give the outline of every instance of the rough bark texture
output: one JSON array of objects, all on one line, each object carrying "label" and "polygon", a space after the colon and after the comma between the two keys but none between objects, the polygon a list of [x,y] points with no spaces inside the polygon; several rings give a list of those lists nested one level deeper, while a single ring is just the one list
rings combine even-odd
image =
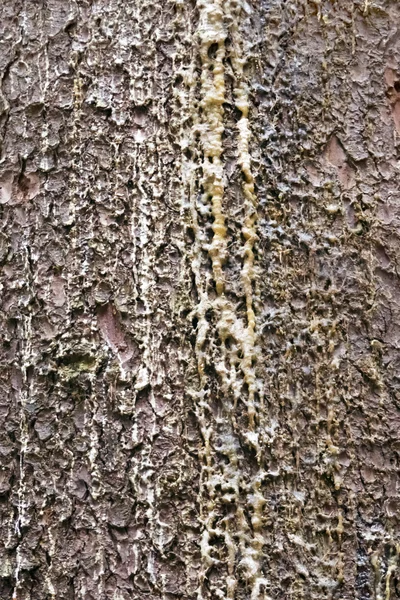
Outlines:
[{"label": "rough bark texture", "polygon": [[0,596],[3,600],[284,599],[387,600],[399,597],[400,306],[399,269],[400,6],[396,0],[2,0],[0,11],[1,238],[0,561]]}]

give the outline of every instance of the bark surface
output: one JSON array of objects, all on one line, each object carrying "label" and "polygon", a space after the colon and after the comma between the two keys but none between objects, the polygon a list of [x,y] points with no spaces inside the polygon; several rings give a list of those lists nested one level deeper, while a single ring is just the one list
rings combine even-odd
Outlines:
[{"label": "bark surface", "polygon": [[400,240],[399,167],[400,121],[400,4],[393,0],[4,0],[0,8],[0,227],[1,294],[0,501],[0,597],[5,600],[283,600],[392,600],[399,597],[400,307]]}]

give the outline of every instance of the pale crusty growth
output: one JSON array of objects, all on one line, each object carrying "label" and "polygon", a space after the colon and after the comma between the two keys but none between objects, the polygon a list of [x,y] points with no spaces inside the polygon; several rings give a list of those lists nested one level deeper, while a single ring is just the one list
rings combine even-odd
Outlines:
[{"label": "pale crusty growth", "polygon": [[[256,324],[253,306],[254,257],[253,248],[256,238],[257,203],[250,163],[248,114],[249,110],[248,91],[243,72],[245,61],[239,36],[239,25],[242,9],[241,3],[202,0],[198,2],[199,14],[198,30],[201,62],[200,97],[201,118],[193,132],[200,131],[200,141],[203,158],[201,184],[204,190],[201,200],[202,205],[211,204],[213,239],[207,246],[211,258],[217,297],[201,294],[197,314],[199,319],[196,344],[200,382],[198,417],[204,441],[204,492],[200,491],[200,503],[204,526],[201,547],[205,570],[201,576],[199,597],[203,597],[202,589],[210,568],[217,563],[213,557],[213,540],[218,537],[224,538],[227,550],[228,576],[226,580],[226,591],[218,590],[219,597],[234,598],[237,585],[235,574],[237,552],[242,554],[240,563],[249,586],[251,597],[258,598],[261,584],[268,583],[260,574],[259,560],[263,542],[260,532],[262,510],[265,502],[259,491],[261,481],[258,474],[248,490],[247,505],[253,512],[250,528],[240,503],[240,466],[235,455],[234,438],[229,442],[227,438],[222,451],[230,463],[222,469],[216,465],[214,431],[210,420],[212,398],[204,392],[207,382],[205,367],[207,358],[203,348],[210,330],[205,317],[206,309],[211,310],[217,315],[217,330],[222,349],[221,357],[215,358],[215,369],[220,377],[226,405],[230,394],[234,397],[233,410],[239,400],[247,406],[249,426],[248,443],[257,448],[259,435],[255,432],[255,407],[256,379],[254,369],[255,360]],[[225,45],[228,35],[232,36],[233,46],[228,55],[232,62],[236,86],[234,93],[235,105],[242,115],[238,123],[237,156],[243,175],[243,196],[245,215],[241,233],[244,239],[243,258],[241,277],[245,295],[247,325],[237,313],[233,304],[228,298],[223,266],[227,259],[227,246],[224,207],[224,174],[222,137],[224,132],[225,75],[224,62],[226,55]],[[223,521],[220,526],[214,526],[217,517],[216,506],[221,502],[235,505],[235,514]],[[201,235],[197,216],[192,211],[197,251],[201,248]],[[234,428],[238,427],[232,411],[228,410],[225,415]],[[233,340],[233,347],[226,348],[227,340]],[[240,372],[246,389],[240,382]],[[221,496],[219,490],[226,491]]]},{"label": "pale crusty growth", "polygon": [[0,327],[0,599],[11,600],[394,600],[400,596],[399,473],[400,425],[399,346],[400,342],[398,161],[400,126],[400,4],[392,0],[4,0],[0,5]]},{"label": "pale crusty growth", "polygon": [[[217,294],[221,295],[224,291],[224,279],[222,267],[226,257],[226,230],[222,204],[224,188],[224,171],[222,161],[222,135],[224,130],[223,117],[223,104],[225,100],[224,62],[225,50],[224,4],[223,0],[199,0],[198,5],[200,17],[198,33],[200,40],[200,55],[202,68],[201,75],[201,99],[199,106],[202,110],[202,118],[199,125],[203,157],[202,171],[203,175],[201,182],[204,189],[202,199],[203,205],[210,201],[213,221],[212,228],[214,235],[208,251],[212,259],[213,270]],[[210,59],[209,55],[213,45],[215,56]]]}]

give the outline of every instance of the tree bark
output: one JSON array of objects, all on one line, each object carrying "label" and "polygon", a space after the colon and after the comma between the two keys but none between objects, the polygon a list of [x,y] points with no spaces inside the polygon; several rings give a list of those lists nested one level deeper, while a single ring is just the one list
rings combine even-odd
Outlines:
[{"label": "tree bark", "polygon": [[400,597],[399,565],[400,337],[399,263],[400,5],[394,0],[2,0],[0,26],[1,379],[0,422],[0,597],[5,600],[215,600],[321,600],[390,600]]}]

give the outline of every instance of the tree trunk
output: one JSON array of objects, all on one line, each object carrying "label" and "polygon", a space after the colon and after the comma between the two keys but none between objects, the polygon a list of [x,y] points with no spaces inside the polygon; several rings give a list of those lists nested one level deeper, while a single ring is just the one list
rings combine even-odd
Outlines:
[{"label": "tree trunk", "polygon": [[1,229],[1,349],[0,512],[1,516],[0,591],[1,600],[234,600],[392,600],[399,597],[400,307],[400,221],[398,167],[400,128],[400,4],[394,0],[2,0],[0,21]]}]

